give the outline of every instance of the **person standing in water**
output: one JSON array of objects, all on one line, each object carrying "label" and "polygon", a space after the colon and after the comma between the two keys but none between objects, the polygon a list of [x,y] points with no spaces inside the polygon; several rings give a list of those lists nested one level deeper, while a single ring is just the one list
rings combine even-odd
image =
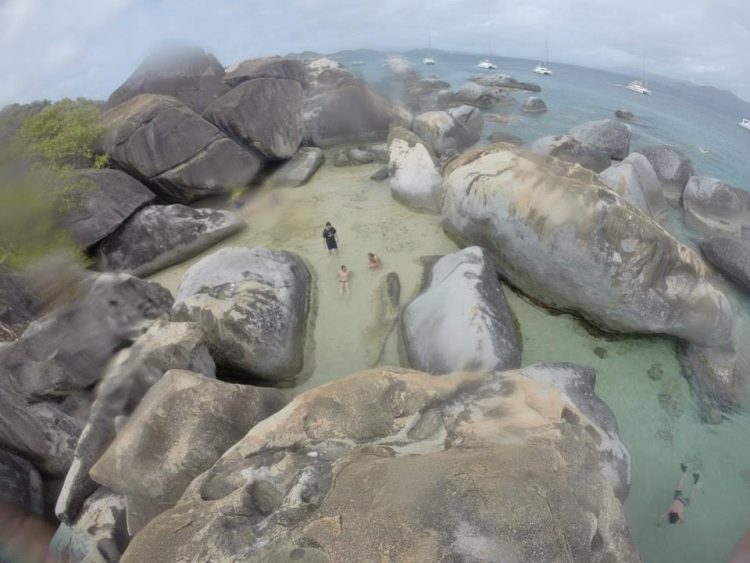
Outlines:
[{"label": "person standing in water", "polygon": [[342,265],[338,273],[339,285],[339,290],[340,296],[351,295],[349,278],[350,276],[350,272],[345,265]]},{"label": "person standing in water", "polygon": [[368,253],[368,268],[372,269],[376,269],[381,267],[382,265],[381,259],[376,255],[372,252]]},{"label": "person standing in water", "polygon": [[657,522],[657,526],[661,526],[661,518],[668,517],[669,523],[674,524],[685,521],[684,514],[684,509],[689,505],[695,491],[699,486],[700,473],[696,472],[692,473],[693,481],[690,485],[690,490],[686,492],[684,488],[684,482],[687,475],[687,465],[681,462],[680,466],[682,473],[676,485],[673,495],[673,501],[667,510],[659,518]]},{"label": "person standing in water", "polygon": [[330,222],[326,222],[326,224],[322,234],[327,248],[330,254],[336,253],[338,256],[338,245],[337,232]]}]

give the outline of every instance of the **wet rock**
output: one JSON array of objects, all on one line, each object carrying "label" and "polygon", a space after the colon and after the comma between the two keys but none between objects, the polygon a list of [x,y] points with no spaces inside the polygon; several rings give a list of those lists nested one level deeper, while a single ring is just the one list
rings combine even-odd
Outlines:
[{"label": "wet rock", "polygon": [[472,76],[471,80],[479,84],[487,86],[503,88],[524,90],[528,91],[537,92],[541,91],[541,87],[535,84],[520,82],[508,75],[500,74],[484,74],[480,75]]},{"label": "wet rock", "polygon": [[130,348],[120,352],[110,364],[97,390],[90,414],[76,445],[73,462],[58,497],[55,512],[60,521],[72,524],[78,516],[83,501],[99,487],[89,476],[90,469],[99,459],[113,441],[117,432],[117,420],[129,417],[150,387],[160,380],[164,373],[172,369],[183,369],[202,374],[206,377],[213,377],[215,373],[214,363],[209,353],[204,333],[196,323],[174,323],[158,319]]},{"label": "wet rock", "polygon": [[369,146],[369,152],[374,156],[376,161],[380,162],[387,163],[389,158],[388,146],[387,143],[380,143]]},{"label": "wet rock", "polygon": [[462,106],[451,108],[447,110],[448,114],[465,127],[468,131],[480,137],[484,126],[484,119],[480,110],[470,105],[462,105]]},{"label": "wet rock", "polygon": [[357,148],[353,148],[348,150],[348,155],[351,162],[356,165],[367,164],[372,163],[375,159],[371,152],[361,149]]},{"label": "wet rock", "polygon": [[129,542],[126,521],[125,498],[104,488],[100,488],[84,502],[81,513],[73,524],[60,524],[50,544],[50,554],[58,563],[76,563],[84,561],[100,561],[106,563],[118,563]]},{"label": "wet rock", "polygon": [[521,341],[515,327],[513,317],[496,273],[483,249],[479,247],[470,247],[443,257],[430,267],[425,285],[419,295],[404,308],[401,325],[404,345],[410,365],[416,369],[434,374],[444,374],[459,371],[501,371],[519,367],[521,360]]},{"label": "wet rock", "polygon": [[438,104],[443,106],[456,105],[469,105],[476,108],[489,109],[495,105],[503,103],[508,103],[510,96],[506,94],[498,88],[484,85],[474,82],[468,82],[457,90],[443,90],[437,94],[437,100]]},{"label": "wet rock", "polygon": [[638,152],[644,155],[652,165],[665,190],[665,196],[672,201],[681,202],[682,193],[690,177],[695,175],[695,170],[691,159],[686,156],[682,151],[673,146],[662,144],[660,145],[652,145],[640,148]]},{"label": "wet rock", "polygon": [[519,146],[523,144],[523,140],[519,137],[503,132],[496,131],[492,133],[488,136],[488,140],[492,143],[507,143],[513,145]]},{"label": "wet rock", "polygon": [[700,242],[700,248],[707,260],[723,274],[740,286],[744,291],[750,291],[750,243],[740,239],[725,237],[713,237]]},{"label": "wet rock", "polygon": [[521,106],[521,110],[526,113],[543,113],[547,111],[547,106],[541,98],[531,96],[525,99]]},{"label": "wet rock", "polygon": [[65,214],[63,221],[75,241],[83,248],[88,248],[114,232],[122,223],[136,211],[153,200],[155,196],[146,186],[122,171],[110,169],[89,169],[76,172],[84,183],[79,199]]},{"label": "wet rock", "polygon": [[744,379],[737,366],[737,358],[735,350],[732,344],[709,347],[689,343],[681,345],[678,351],[678,359],[699,405],[702,421],[709,423],[720,423],[726,414],[734,414],[742,408]]},{"label": "wet rock", "polygon": [[399,127],[393,127],[389,136],[389,157],[388,174],[390,178],[391,194],[397,200],[408,206],[434,212],[439,212],[442,198],[441,190],[442,184],[442,178],[437,160],[432,151],[422,139],[412,132]]},{"label": "wet rock", "polygon": [[628,532],[626,521],[609,479],[602,473],[603,453],[600,446],[611,438],[562,391],[529,377],[525,370],[495,374],[472,373],[438,377],[406,370],[375,369],[304,392],[278,414],[253,429],[214,466],[191,483],[176,506],[156,518],[134,538],[123,557],[122,562],[173,561],[304,559],[314,561],[363,561],[380,552],[395,560],[486,560],[489,553],[511,553],[522,561],[639,561]]},{"label": "wet rock", "polygon": [[350,166],[352,163],[349,156],[348,151],[343,149],[336,152],[334,158],[334,167],[341,167]]},{"label": "wet rock", "polygon": [[261,78],[268,78],[294,80],[304,87],[307,82],[307,72],[303,62],[299,60],[282,58],[278,56],[259,58],[246,60],[227,68],[223,80],[231,87],[235,87],[246,81]]},{"label": "wet rock", "polygon": [[91,469],[90,474],[93,480],[126,497],[128,531],[132,536],[154,517],[175,504],[192,479],[207,469],[228,449],[244,436],[254,425],[282,408],[287,401],[279,390],[226,383],[181,370],[170,370],[150,388],[123,428],[103,455]]},{"label": "wet rock", "polygon": [[687,183],[683,192],[683,207],[685,211],[688,225],[694,228],[705,232],[717,234],[727,234],[737,236],[742,234],[743,224],[746,220],[745,205],[746,196],[739,189],[722,182],[718,179],[701,176],[692,176]]},{"label": "wet rock", "polygon": [[232,212],[207,209],[196,209],[178,204],[166,206],[149,206],[137,212],[124,223],[118,230],[101,244],[97,250],[98,265],[101,270],[122,271],[143,277],[192,257],[227,237],[245,228],[245,222]]},{"label": "wet rock", "polygon": [[647,370],[647,374],[649,378],[655,381],[661,380],[663,376],[663,367],[660,362],[656,362],[651,365],[651,367]]},{"label": "wet rock", "polygon": [[616,332],[666,333],[703,345],[721,345],[731,341],[733,314],[727,297],[711,284],[711,272],[700,256],[677,241],[650,218],[599,182],[593,173],[557,160],[536,156],[518,149],[508,150],[498,146],[466,153],[450,163],[444,172],[443,226],[447,233],[466,244],[482,244],[493,254],[502,277],[527,294],[553,308],[577,312],[597,326]]},{"label": "wet rock", "polygon": [[254,178],[261,166],[261,159],[228,138],[217,128],[174,98],[149,94],[144,94],[131,99],[105,112],[100,119],[107,129],[99,141],[97,149],[109,155],[117,166],[145,183],[167,202],[185,203],[213,195],[225,194],[240,186],[245,186]]},{"label": "wet rock", "polygon": [[192,320],[200,324],[206,332],[213,357],[220,365],[238,370],[244,374],[269,381],[289,380],[303,369],[310,284],[310,274],[301,259],[292,253],[261,248],[240,248],[228,247],[203,258],[189,269],[178,287],[173,314],[175,320]]},{"label": "wet rock", "polygon": [[614,112],[615,117],[627,121],[635,121],[635,115],[631,112],[627,110],[619,109]]},{"label": "wet rock", "polygon": [[596,172],[601,172],[611,165],[611,160],[608,154],[604,151],[590,145],[581,142],[567,135],[546,136],[535,141],[529,146],[529,150],[539,154],[553,156],[567,162],[580,164],[582,166]]},{"label": "wet rock", "polygon": [[608,352],[606,348],[600,347],[598,346],[594,348],[594,352],[599,358],[604,359],[608,357]]},{"label": "wet rock", "polygon": [[160,94],[176,98],[199,114],[210,102],[224,94],[229,89],[223,82],[224,68],[212,54],[208,54],[199,48],[187,47],[164,50],[147,57],[131,76],[111,94],[107,103],[107,108],[112,108],[141,94]]},{"label": "wet rock", "polygon": [[479,141],[479,135],[470,130],[448,113],[444,111],[425,112],[415,117],[413,129],[415,134],[430,146],[439,158],[454,152],[459,152]]},{"label": "wet rock", "polygon": [[270,78],[258,78],[243,82],[206,107],[202,115],[236,141],[257,151],[269,160],[287,159],[293,156],[299,147],[303,136],[303,89],[299,82],[294,80]]},{"label": "wet rock", "polygon": [[381,182],[389,178],[389,171],[388,166],[381,166],[371,175],[370,179],[379,182]]},{"label": "wet rock", "polygon": [[665,218],[667,211],[667,204],[657,176],[649,161],[642,155],[634,152],[621,162],[614,164],[599,174],[600,179],[625,199],[654,219],[661,220]]},{"label": "wet rock", "polygon": [[569,135],[580,142],[585,143],[605,152],[614,160],[622,160],[626,158],[629,152],[631,132],[629,126],[614,120],[608,119],[593,121],[584,123],[572,128],[569,132]]},{"label": "wet rock", "polygon": [[300,147],[293,157],[272,174],[268,180],[269,185],[280,187],[297,187],[307,183],[324,162],[324,155],[321,149],[314,147]]},{"label": "wet rock", "polygon": [[22,508],[28,512],[42,515],[44,506],[42,480],[38,471],[26,460],[9,452],[0,449],[0,501],[8,503]]}]

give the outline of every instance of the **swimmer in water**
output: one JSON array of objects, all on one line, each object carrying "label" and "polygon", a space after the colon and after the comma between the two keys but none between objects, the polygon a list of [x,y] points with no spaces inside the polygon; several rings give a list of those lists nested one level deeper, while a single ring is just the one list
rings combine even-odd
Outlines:
[{"label": "swimmer in water", "polygon": [[368,268],[373,269],[377,269],[381,267],[382,265],[381,259],[376,255],[373,253],[368,253]]},{"label": "swimmer in water", "polygon": [[349,278],[350,276],[350,272],[345,265],[342,265],[338,273],[339,285],[339,290],[340,296],[351,295]]},{"label": "swimmer in water", "polygon": [[670,524],[675,524],[680,523],[685,521],[684,512],[699,485],[700,474],[697,471],[692,474],[693,480],[688,491],[684,490],[684,482],[687,475],[687,467],[685,463],[681,463],[680,466],[682,473],[676,485],[673,495],[673,501],[669,507],[659,518],[657,522],[657,526],[661,526],[662,518],[667,517]]}]

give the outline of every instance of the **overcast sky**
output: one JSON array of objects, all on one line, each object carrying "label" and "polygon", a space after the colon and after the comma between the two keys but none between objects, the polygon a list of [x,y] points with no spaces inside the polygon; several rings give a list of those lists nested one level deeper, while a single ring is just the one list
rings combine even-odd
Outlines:
[{"label": "overcast sky", "polygon": [[486,50],[490,36],[494,54],[539,59],[545,31],[550,38],[550,60],[603,68],[641,67],[644,54],[648,59],[648,71],[729,89],[750,101],[750,0],[264,0],[0,0],[0,106],[13,101],[81,96],[104,98],[128,77],[146,54],[160,43],[175,40],[192,43],[214,53],[225,66],[246,58],[306,50],[326,52],[359,47],[394,50],[425,47],[430,31],[434,48],[480,52]]}]

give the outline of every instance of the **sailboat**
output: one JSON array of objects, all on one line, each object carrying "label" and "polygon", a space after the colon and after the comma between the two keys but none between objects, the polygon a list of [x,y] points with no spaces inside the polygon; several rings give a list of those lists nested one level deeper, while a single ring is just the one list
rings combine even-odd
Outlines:
[{"label": "sailboat", "polygon": [[[423,64],[426,65],[431,66],[436,64],[436,63],[435,59],[429,56],[428,56],[423,59]],[[431,46],[431,32],[428,37],[428,51],[431,51],[432,47]]]},{"label": "sailboat", "polygon": [[636,93],[644,95],[651,95],[652,93],[648,86],[647,73],[646,69],[645,58],[644,59],[644,80],[634,80],[626,86],[626,88]]},{"label": "sailboat", "polygon": [[544,64],[540,63],[533,69],[534,73],[547,76],[551,76],[553,73],[548,67],[548,43],[546,38],[545,41],[545,49],[546,55]]},{"label": "sailboat", "polygon": [[[486,69],[490,70],[491,69],[497,69],[497,66],[488,59],[485,58],[480,61],[477,65],[478,68]],[[490,55],[492,52],[491,39],[489,39],[489,49]]]},{"label": "sailboat", "polygon": [[742,118],[738,123],[739,126],[745,129],[750,130],[750,119],[746,118]]}]

